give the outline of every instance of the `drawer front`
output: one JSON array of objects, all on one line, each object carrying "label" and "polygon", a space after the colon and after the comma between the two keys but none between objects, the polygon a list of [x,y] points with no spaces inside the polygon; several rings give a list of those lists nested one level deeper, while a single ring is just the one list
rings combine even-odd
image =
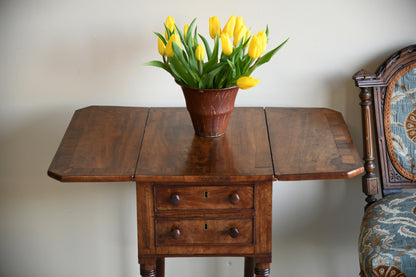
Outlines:
[{"label": "drawer front", "polygon": [[249,209],[253,209],[253,186],[249,185],[208,186],[169,186],[155,185],[156,206],[156,210],[174,210],[213,209],[240,209],[244,208]]},{"label": "drawer front", "polygon": [[192,244],[196,245],[207,244],[215,245],[222,244],[253,244],[253,218],[242,218],[237,219],[187,219],[181,220],[159,219],[156,220],[156,245],[188,245]]}]

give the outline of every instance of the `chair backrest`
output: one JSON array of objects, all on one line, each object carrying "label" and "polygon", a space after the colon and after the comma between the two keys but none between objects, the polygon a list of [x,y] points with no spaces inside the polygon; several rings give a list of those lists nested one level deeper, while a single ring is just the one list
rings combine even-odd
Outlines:
[{"label": "chair backrest", "polygon": [[[374,75],[363,69],[353,76],[357,86],[361,88],[360,97],[361,101],[364,149],[364,157],[366,173],[363,177],[363,191],[367,196],[366,201],[370,204],[376,201],[376,197],[381,186],[383,196],[399,192],[406,188],[416,188],[416,45],[412,45],[398,51],[391,56],[380,66]],[[377,145],[381,184],[374,171],[376,167],[373,143]],[[375,129],[376,137],[373,132]]]}]

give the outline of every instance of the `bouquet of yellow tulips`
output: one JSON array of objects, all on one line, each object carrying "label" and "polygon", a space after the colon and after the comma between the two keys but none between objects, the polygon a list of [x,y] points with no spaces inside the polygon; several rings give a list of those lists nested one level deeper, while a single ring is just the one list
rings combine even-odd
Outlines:
[{"label": "bouquet of yellow tulips", "polygon": [[[162,61],[152,61],[144,64],[162,68],[169,72],[180,85],[196,88],[205,89],[213,88],[217,89],[236,86],[242,89],[248,89],[258,84],[259,80],[249,76],[257,67],[269,61],[278,50],[286,43],[288,39],[275,48],[265,54],[268,40],[269,30],[267,26],[265,30],[251,36],[251,32],[244,23],[243,18],[232,15],[222,30],[217,16],[209,18],[209,35],[215,41],[212,49],[206,38],[197,32],[197,27],[194,28],[196,19],[184,26],[183,31],[176,26],[174,18],[169,16],[166,21],[164,35],[155,31],[158,38],[158,51],[162,57]],[[198,37],[202,42],[198,43]],[[220,50],[220,40],[222,50]]]}]

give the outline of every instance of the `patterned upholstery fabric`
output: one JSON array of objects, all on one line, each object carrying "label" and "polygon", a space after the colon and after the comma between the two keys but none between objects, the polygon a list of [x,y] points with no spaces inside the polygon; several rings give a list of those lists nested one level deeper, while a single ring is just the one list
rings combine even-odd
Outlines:
[{"label": "patterned upholstery fabric", "polygon": [[404,192],[397,194],[388,196],[378,201],[370,206],[365,213],[361,227],[359,241],[359,246],[361,273],[362,277],[376,277],[380,276],[399,277],[416,277],[416,193],[412,192]]},{"label": "patterned upholstery fabric", "polygon": [[405,177],[412,180],[416,179],[416,95],[416,64],[414,64],[398,72],[396,76],[396,80],[392,80],[391,84],[387,90],[385,112],[386,139],[389,153],[392,161],[399,173]]}]

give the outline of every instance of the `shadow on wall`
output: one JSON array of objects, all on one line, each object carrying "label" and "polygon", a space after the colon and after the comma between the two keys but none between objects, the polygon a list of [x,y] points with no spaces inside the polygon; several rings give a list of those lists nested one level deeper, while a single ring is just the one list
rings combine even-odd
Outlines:
[{"label": "shadow on wall", "polygon": [[0,276],[137,276],[137,245],[135,215],[135,187],[133,182],[119,183],[60,183],[47,176],[47,170],[71,117],[63,110],[40,113],[27,118],[25,122],[20,128],[9,134],[0,141],[1,162],[0,173],[0,215],[2,223],[0,227],[0,236],[2,240],[0,251]]}]

